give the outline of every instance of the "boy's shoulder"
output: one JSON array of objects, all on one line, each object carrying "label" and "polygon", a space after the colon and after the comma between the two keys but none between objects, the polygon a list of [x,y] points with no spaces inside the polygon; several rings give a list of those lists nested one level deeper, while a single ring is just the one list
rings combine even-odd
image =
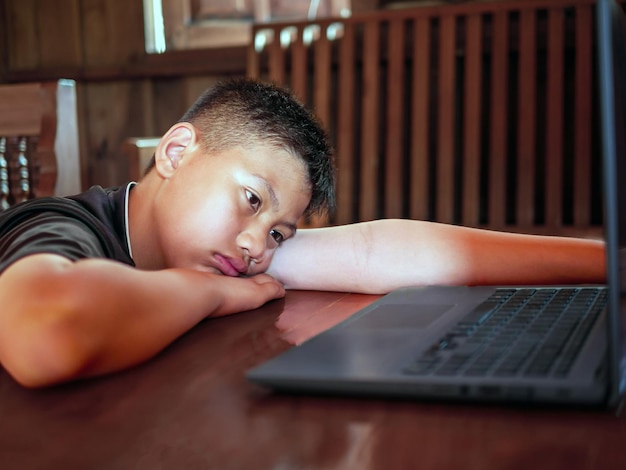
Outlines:
[{"label": "boy's shoulder", "polygon": [[98,186],[94,186],[87,191],[76,195],[65,197],[47,197],[30,200],[11,207],[0,213],[0,238],[28,221],[45,213],[54,213],[74,222],[78,221],[85,226],[101,244],[106,257],[133,264],[124,247],[125,241],[124,207],[126,192],[126,186],[104,189]]},{"label": "boy's shoulder", "polygon": [[69,217],[78,219],[97,228],[106,221],[108,213],[112,213],[107,196],[110,191],[96,186],[87,191],[73,196],[63,197],[43,197],[22,202],[8,208],[0,213],[0,235],[7,232],[24,221],[45,212],[54,212]]}]

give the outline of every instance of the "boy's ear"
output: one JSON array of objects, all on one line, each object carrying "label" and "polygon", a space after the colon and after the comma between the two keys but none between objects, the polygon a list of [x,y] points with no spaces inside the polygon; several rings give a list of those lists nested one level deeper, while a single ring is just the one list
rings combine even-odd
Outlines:
[{"label": "boy's ear", "polygon": [[192,151],[196,145],[198,136],[196,128],[191,123],[182,122],[174,125],[164,134],[160,141],[155,153],[155,168],[160,175],[167,178],[175,172],[184,156]]}]

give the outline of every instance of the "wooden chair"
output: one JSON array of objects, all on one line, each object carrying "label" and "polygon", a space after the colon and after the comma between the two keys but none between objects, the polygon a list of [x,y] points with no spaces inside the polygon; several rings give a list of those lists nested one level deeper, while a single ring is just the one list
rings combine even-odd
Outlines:
[{"label": "wooden chair", "polygon": [[46,82],[0,85],[0,211],[13,204],[34,198],[55,195],[60,196],[78,193],[82,190],[81,180],[75,82],[70,79]]}]

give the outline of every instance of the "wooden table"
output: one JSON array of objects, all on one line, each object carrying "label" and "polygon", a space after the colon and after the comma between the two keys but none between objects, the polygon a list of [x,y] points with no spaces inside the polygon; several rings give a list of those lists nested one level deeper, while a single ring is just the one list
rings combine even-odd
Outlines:
[{"label": "wooden table", "polygon": [[467,405],[399,400],[279,395],[245,381],[244,371],[343,319],[378,297],[352,294],[291,291],[284,300],[274,301],[258,310],[224,318],[205,321],[146,364],[118,374],[44,390],[27,390],[18,385],[0,369],[0,469],[337,469],[521,469],[626,469],[626,424],[621,412],[600,410],[528,409],[499,406]]}]

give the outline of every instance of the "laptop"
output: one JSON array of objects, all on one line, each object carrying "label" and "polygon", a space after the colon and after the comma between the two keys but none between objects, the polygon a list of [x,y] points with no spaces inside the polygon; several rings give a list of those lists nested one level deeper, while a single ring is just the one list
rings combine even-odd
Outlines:
[{"label": "laptop", "polygon": [[599,0],[597,4],[597,30],[607,263],[607,286],[433,287],[402,288],[388,294],[334,327],[247,372],[249,380],[280,391],[322,394],[340,394],[446,400],[617,406],[624,387],[626,360],[626,304],[620,288],[626,279],[626,205],[626,87],[626,39],[623,13],[613,0]]}]

